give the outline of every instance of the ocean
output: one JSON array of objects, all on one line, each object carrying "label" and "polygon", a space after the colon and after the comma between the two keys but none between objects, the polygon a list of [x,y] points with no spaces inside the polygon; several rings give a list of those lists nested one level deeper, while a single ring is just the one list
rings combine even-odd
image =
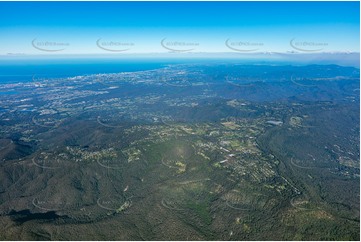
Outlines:
[{"label": "ocean", "polygon": [[136,59],[138,60],[102,59],[67,59],[47,60],[28,59],[24,60],[0,60],[0,83],[12,83],[32,81],[34,79],[71,77],[74,76],[95,74],[104,73],[112,73],[127,72],[142,71],[162,68],[170,64],[174,64],[179,63],[179,61],[165,60],[144,60]]}]

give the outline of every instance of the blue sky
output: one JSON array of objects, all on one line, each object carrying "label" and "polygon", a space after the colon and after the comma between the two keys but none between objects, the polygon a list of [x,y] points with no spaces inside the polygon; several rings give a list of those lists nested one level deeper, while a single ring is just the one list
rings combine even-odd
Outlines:
[{"label": "blue sky", "polygon": [[31,55],[52,54],[102,54],[125,53],[165,53],[172,49],[176,51],[203,52],[260,52],[273,51],[277,52],[300,51],[305,53],[319,51],[329,52],[334,51],[354,51],[359,52],[359,2],[353,2],[86,2],[0,2],[0,56],[9,53],[23,53]]}]

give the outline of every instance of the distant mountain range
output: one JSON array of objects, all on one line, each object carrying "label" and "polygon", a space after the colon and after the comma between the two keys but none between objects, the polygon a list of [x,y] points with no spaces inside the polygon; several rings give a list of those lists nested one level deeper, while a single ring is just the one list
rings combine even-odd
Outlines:
[{"label": "distant mountain range", "polygon": [[34,59],[49,58],[49,59],[84,58],[104,58],[127,59],[196,59],[217,59],[215,60],[225,59],[238,60],[253,63],[268,63],[268,62],[284,64],[335,64],[343,66],[351,66],[360,68],[360,52],[326,52],[308,53],[293,51],[289,51],[287,52],[254,52],[250,53],[236,52],[191,52],[181,53],[177,52],[161,53],[133,53],[111,54],[102,55],[104,54],[74,55],[29,55],[22,53],[9,53],[6,55],[0,55],[0,60],[3,61],[9,60],[15,58]]}]

